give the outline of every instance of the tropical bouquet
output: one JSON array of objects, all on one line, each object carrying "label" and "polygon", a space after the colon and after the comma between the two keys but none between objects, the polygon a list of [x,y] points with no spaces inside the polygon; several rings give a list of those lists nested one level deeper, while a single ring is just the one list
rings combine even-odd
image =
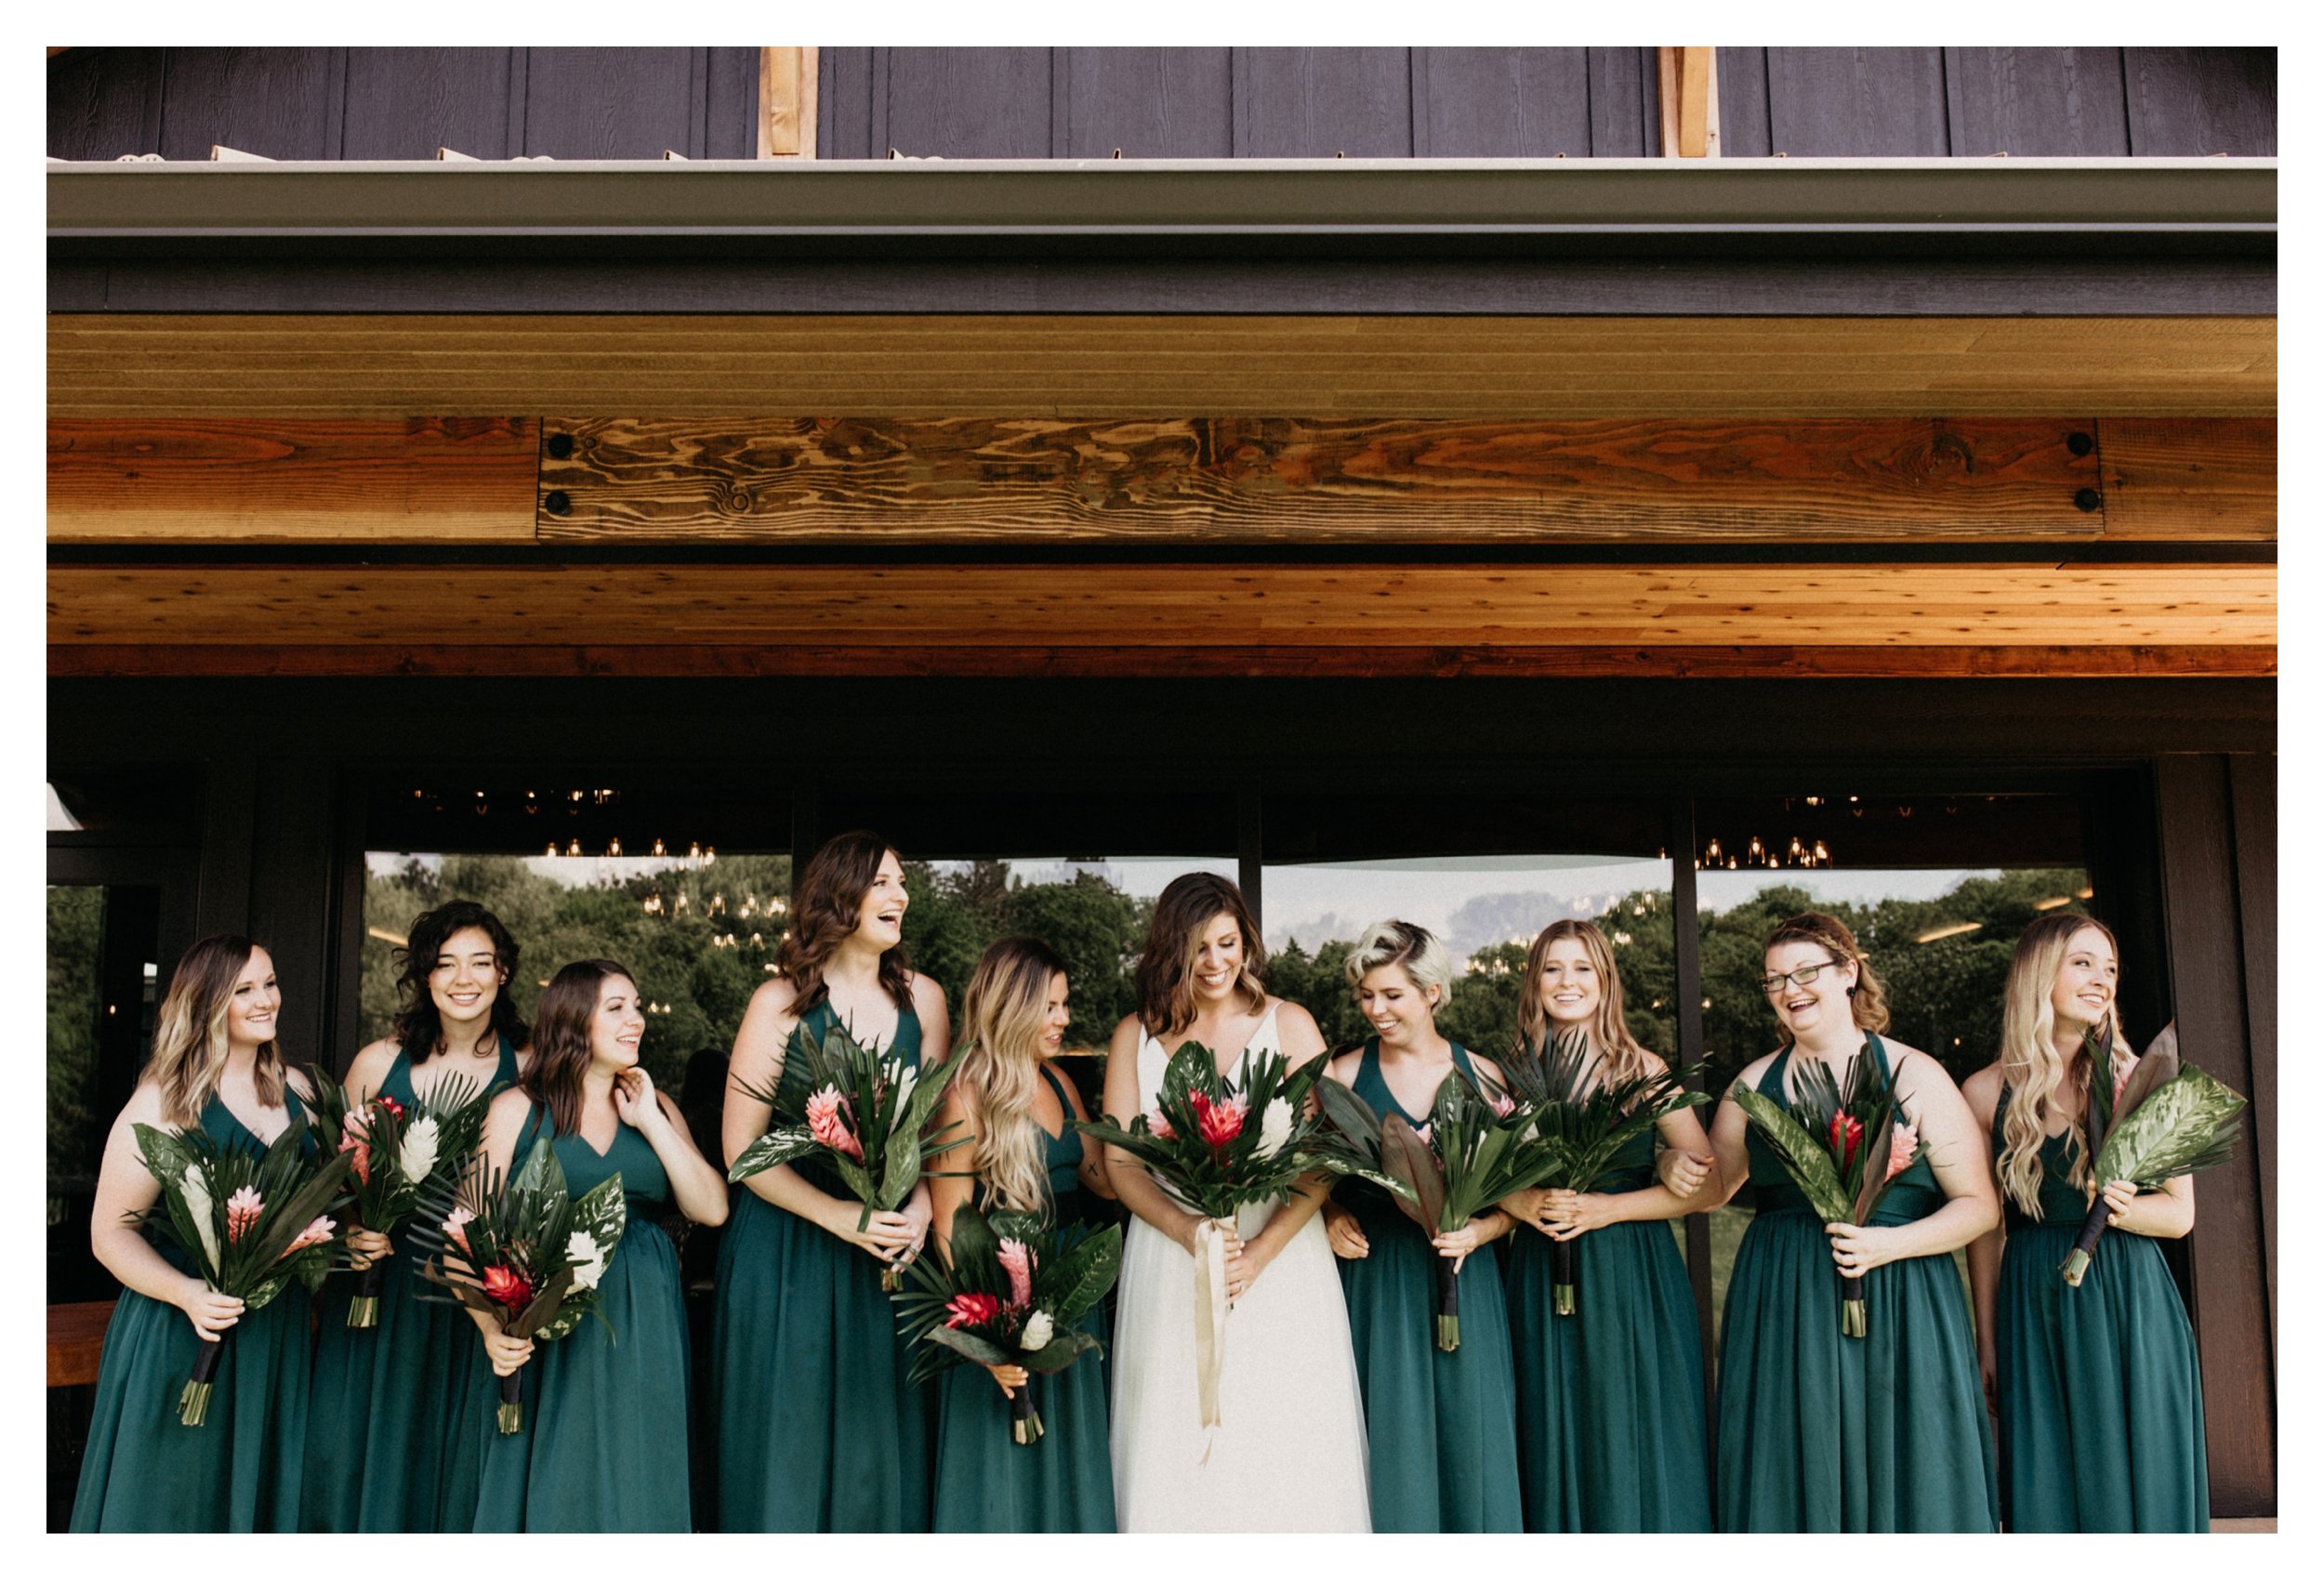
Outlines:
[{"label": "tropical bouquet", "polygon": [[[917,1258],[908,1271],[918,1287],[895,1295],[904,1331],[918,1343],[910,1380],[919,1384],[965,1361],[985,1365],[1017,1364],[1035,1376],[1061,1372],[1100,1343],[1076,1325],[1115,1284],[1122,1256],[1121,1229],[1114,1224],[1093,1232],[1085,1225],[1050,1226],[1030,1214],[999,1211],[988,1218],[965,1205],[957,1211],[951,1224],[949,1256]],[[1010,1400],[1011,1435],[1016,1444],[1029,1445],[1044,1435],[1031,1375]]]},{"label": "tropical bouquet", "polygon": [[[179,1248],[212,1291],[242,1300],[245,1313],[265,1307],[296,1278],[310,1293],[321,1285],[343,1243],[338,1226],[326,1213],[338,1200],[350,1165],[344,1155],[316,1156],[303,1150],[304,1126],[292,1126],[261,1152],[238,1143],[220,1143],[197,1127],[179,1132],[139,1124],[132,1126],[141,1158],[161,1188],[155,1206],[132,1218]],[[203,1338],[179,1402],[179,1419],[188,1426],[203,1425],[223,1342],[231,1332]]]},{"label": "tropical bouquet", "polygon": [[[1520,1046],[1500,1061],[1508,1090],[1533,1117],[1534,1132],[1555,1150],[1556,1163],[1538,1186],[1584,1192],[1596,1190],[1622,1152],[1670,1113],[1710,1102],[1709,1093],[1685,1090],[1684,1082],[1701,1068],[1644,1075],[1618,1082],[1595,1082],[1587,1033],[1577,1029],[1558,1036],[1546,1049]],[[1575,1242],[1562,1238],[1552,1242],[1553,1310],[1560,1316],[1572,1316],[1577,1309]]]},{"label": "tropical bouquet", "polygon": [[[1896,1096],[1895,1072],[1882,1073],[1867,1048],[1852,1060],[1843,1086],[1820,1060],[1805,1060],[1791,1067],[1797,1099],[1788,1107],[1753,1089],[1738,1086],[1732,1093],[1751,1125],[1767,1139],[1785,1169],[1824,1223],[1868,1224],[1891,1182],[1925,1153],[1925,1146]],[[1842,1274],[1842,1334],[1863,1338],[1868,1331],[1861,1275]]]},{"label": "tropical bouquet", "polygon": [[[462,1165],[480,1144],[488,1102],[480,1084],[447,1076],[429,1097],[408,1106],[383,1093],[354,1105],[336,1082],[314,1071],[317,1098],[309,1113],[322,1150],[349,1156],[352,1169],[349,1227],[389,1233],[416,1214],[441,1220],[454,1205]],[[383,1263],[375,1259],[358,1272],[357,1292],[348,1310],[347,1327],[376,1328]]]},{"label": "tropical bouquet", "polygon": [[[2106,1224],[2110,1209],[2099,1187],[2118,1179],[2131,1180],[2142,1191],[2158,1190],[2167,1179],[2220,1165],[2226,1160],[2238,1137],[2245,1099],[2195,1066],[2181,1066],[2173,1039],[2171,1047],[2159,1045],[2135,1061],[2119,1083],[2092,1080],[2090,1134],[2093,1152],[2093,1202],[2074,1246],[2060,1270],[2068,1286],[2080,1287]],[[2106,1071],[2111,1063],[2110,1046],[2086,1037],[2095,1071]]]},{"label": "tropical bouquet", "polygon": [[[929,1161],[960,1144],[965,1138],[943,1139],[956,1125],[930,1133],[927,1126],[958,1062],[949,1060],[924,1073],[896,1056],[869,1050],[844,1026],[834,1023],[818,1041],[802,1023],[793,1031],[780,1076],[770,1089],[737,1080],[736,1086],[774,1111],[772,1127],[741,1153],[727,1173],[736,1182],[776,1166],[819,1154],[863,1205],[857,1230],[866,1227],[874,1211],[893,1212],[912,1194]],[[882,1270],[882,1289],[892,1293],[899,1285],[900,1270],[891,1264]]]},{"label": "tropical bouquet", "polygon": [[[1322,1084],[1320,1103],[1337,1139],[1318,1150],[1318,1162],[1332,1172],[1365,1178],[1387,1190],[1395,1205],[1431,1238],[1458,1230],[1503,1197],[1536,1185],[1558,1161],[1551,1145],[1534,1133],[1536,1116],[1499,1090],[1487,1094],[1457,1072],[1439,1084],[1427,1122],[1415,1128],[1401,1113],[1377,1114],[1351,1089],[1333,1081]],[[1458,1277],[1451,1257],[1436,1257],[1436,1344],[1444,1351],[1457,1350],[1460,1341]]]},{"label": "tropical bouquet", "polygon": [[[488,1177],[473,1157],[465,1170],[457,1204],[440,1223],[416,1222],[412,1238],[430,1253],[417,1273],[449,1293],[420,1297],[458,1304],[492,1321],[506,1336],[548,1343],[570,1335],[587,1314],[606,1321],[599,1308],[599,1283],[622,1237],[627,1217],[621,1178],[617,1171],[574,1200],[549,1140],[544,1137],[511,1178],[494,1170]],[[522,1430],[520,1373],[499,1377],[498,1430],[505,1435]]]},{"label": "tropical bouquet", "polygon": [[1244,1204],[1278,1200],[1319,1165],[1310,1152],[1321,1124],[1310,1112],[1310,1099],[1321,1078],[1324,1062],[1320,1058],[1294,1070],[1278,1051],[1246,1057],[1240,1083],[1220,1074],[1214,1050],[1189,1040],[1168,1059],[1154,1107],[1120,1126],[1111,1116],[1077,1123],[1078,1130],[1128,1153],[1202,1218],[1195,1241],[1197,1405],[1203,1427],[1219,1425],[1218,1389],[1228,1301],[1223,1235]]}]

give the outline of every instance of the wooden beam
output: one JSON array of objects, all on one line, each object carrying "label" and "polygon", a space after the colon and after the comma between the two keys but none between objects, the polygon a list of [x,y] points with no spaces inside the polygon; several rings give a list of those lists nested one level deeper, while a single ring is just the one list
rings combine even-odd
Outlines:
[{"label": "wooden beam", "polygon": [[816,46],[763,47],[760,52],[758,156],[761,158],[814,158],[817,125],[819,55]]},{"label": "wooden beam", "polygon": [[1238,543],[1669,541],[2088,541],[2106,535],[2090,420],[1747,422],[1355,421],[1235,417],[1080,422],[1041,418],[670,420],[549,417],[541,486],[564,497],[537,522],[542,538],[600,542],[982,543],[1182,539]]},{"label": "wooden beam", "polygon": [[2107,537],[2133,539],[2275,541],[2278,532],[2277,424],[2273,419],[2107,418],[2096,427]]},{"label": "wooden beam", "polygon": [[1436,649],[1678,647],[1951,649],[2274,648],[2276,568],[2243,564],[1516,564],[1408,565],[978,563],[876,564],[471,564],[451,577],[438,565],[51,566],[48,639],[52,646],[147,644],[184,648],[248,644],[255,630],[275,646],[342,646],[357,629],[364,642],[418,647],[529,643],[601,648],[695,644],[852,649],[1109,648],[1175,653],[1214,649]]},{"label": "wooden beam", "polygon": [[531,418],[475,417],[341,420],[157,419],[51,420],[47,439],[47,536],[52,543],[111,541],[524,541],[534,536],[538,457],[537,422]]},{"label": "wooden beam", "polygon": [[1715,49],[1708,46],[1660,47],[1657,52],[1662,153],[1667,157],[1701,157],[1717,152],[1717,101]]},{"label": "wooden beam", "polygon": [[2269,678],[2278,672],[2274,646],[2030,647],[1232,647],[1184,649],[1133,647],[855,647],[708,644],[607,646],[563,644],[157,647],[139,644],[52,645],[47,651],[51,678],[652,677],[656,678]]},{"label": "wooden beam", "polygon": [[110,1300],[51,1305],[46,1308],[46,1388],[91,1385],[97,1380],[103,1340],[116,1302]]},{"label": "wooden beam", "polygon": [[2277,394],[2274,318],[1983,318],[927,315],[173,315],[57,313],[47,318],[49,415],[60,417],[400,417],[454,411],[645,413],[674,419],[774,412],[936,417],[1263,416],[1591,419],[2120,415],[2274,417]]}]

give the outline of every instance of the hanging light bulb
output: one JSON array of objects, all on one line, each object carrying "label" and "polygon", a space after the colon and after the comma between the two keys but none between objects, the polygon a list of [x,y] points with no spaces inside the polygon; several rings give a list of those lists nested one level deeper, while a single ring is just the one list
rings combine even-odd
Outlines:
[{"label": "hanging light bulb", "polygon": [[655,857],[663,857],[667,854],[665,843],[662,839],[656,838],[652,844],[651,854]]},{"label": "hanging light bulb", "polygon": [[545,852],[546,856],[552,858],[559,856],[559,849],[553,840],[548,843]]},{"label": "hanging light bulb", "polygon": [[574,857],[581,856],[581,847],[579,839],[576,837],[570,840],[567,854]]},{"label": "hanging light bulb", "polygon": [[608,857],[620,857],[623,853],[621,840],[617,837],[609,839],[607,853]]}]

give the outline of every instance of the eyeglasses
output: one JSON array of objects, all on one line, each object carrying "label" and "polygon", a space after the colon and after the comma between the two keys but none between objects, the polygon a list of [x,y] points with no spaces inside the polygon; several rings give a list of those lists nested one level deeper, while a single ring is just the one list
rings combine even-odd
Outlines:
[{"label": "eyeglasses", "polygon": [[1806,965],[1789,972],[1766,975],[1760,980],[1763,992],[1771,995],[1779,992],[1789,982],[1803,987],[1812,983],[1823,969],[1839,967],[1842,963],[1834,959]]}]

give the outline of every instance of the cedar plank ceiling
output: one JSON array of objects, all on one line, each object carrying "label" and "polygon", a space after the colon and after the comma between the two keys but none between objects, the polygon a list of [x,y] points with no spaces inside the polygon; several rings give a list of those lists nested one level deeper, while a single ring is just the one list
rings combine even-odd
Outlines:
[{"label": "cedar plank ceiling", "polygon": [[[51,673],[1308,673],[2273,674],[2275,568],[2249,558],[2275,541],[2272,319],[1828,319],[267,317],[56,315],[50,319],[50,540],[141,546],[131,563],[59,563],[50,570]],[[1207,546],[1314,553],[1359,544],[1501,549],[1651,545],[1654,563],[1205,563]],[[197,543],[471,546],[498,553],[447,580],[437,566],[229,560],[171,565],[155,549]],[[928,564],[830,564],[869,546],[908,548]],[[1762,545],[1770,562],[1697,563],[1690,552]],[[2179,546],[2172,560],[2116,561],[2106,545]],[[227,604],[264,614],[229,632],[209,616]],[[1043,562],[964,563],[997,545]],[[1834,544],[1879,546],[1872,558],[1816,560]],[[767,564],[766,551],[806,552],[819,563]],[[1961,546],[2019,550],[1963,563]],[[655,563],[666,551],[736,563]]]}]

